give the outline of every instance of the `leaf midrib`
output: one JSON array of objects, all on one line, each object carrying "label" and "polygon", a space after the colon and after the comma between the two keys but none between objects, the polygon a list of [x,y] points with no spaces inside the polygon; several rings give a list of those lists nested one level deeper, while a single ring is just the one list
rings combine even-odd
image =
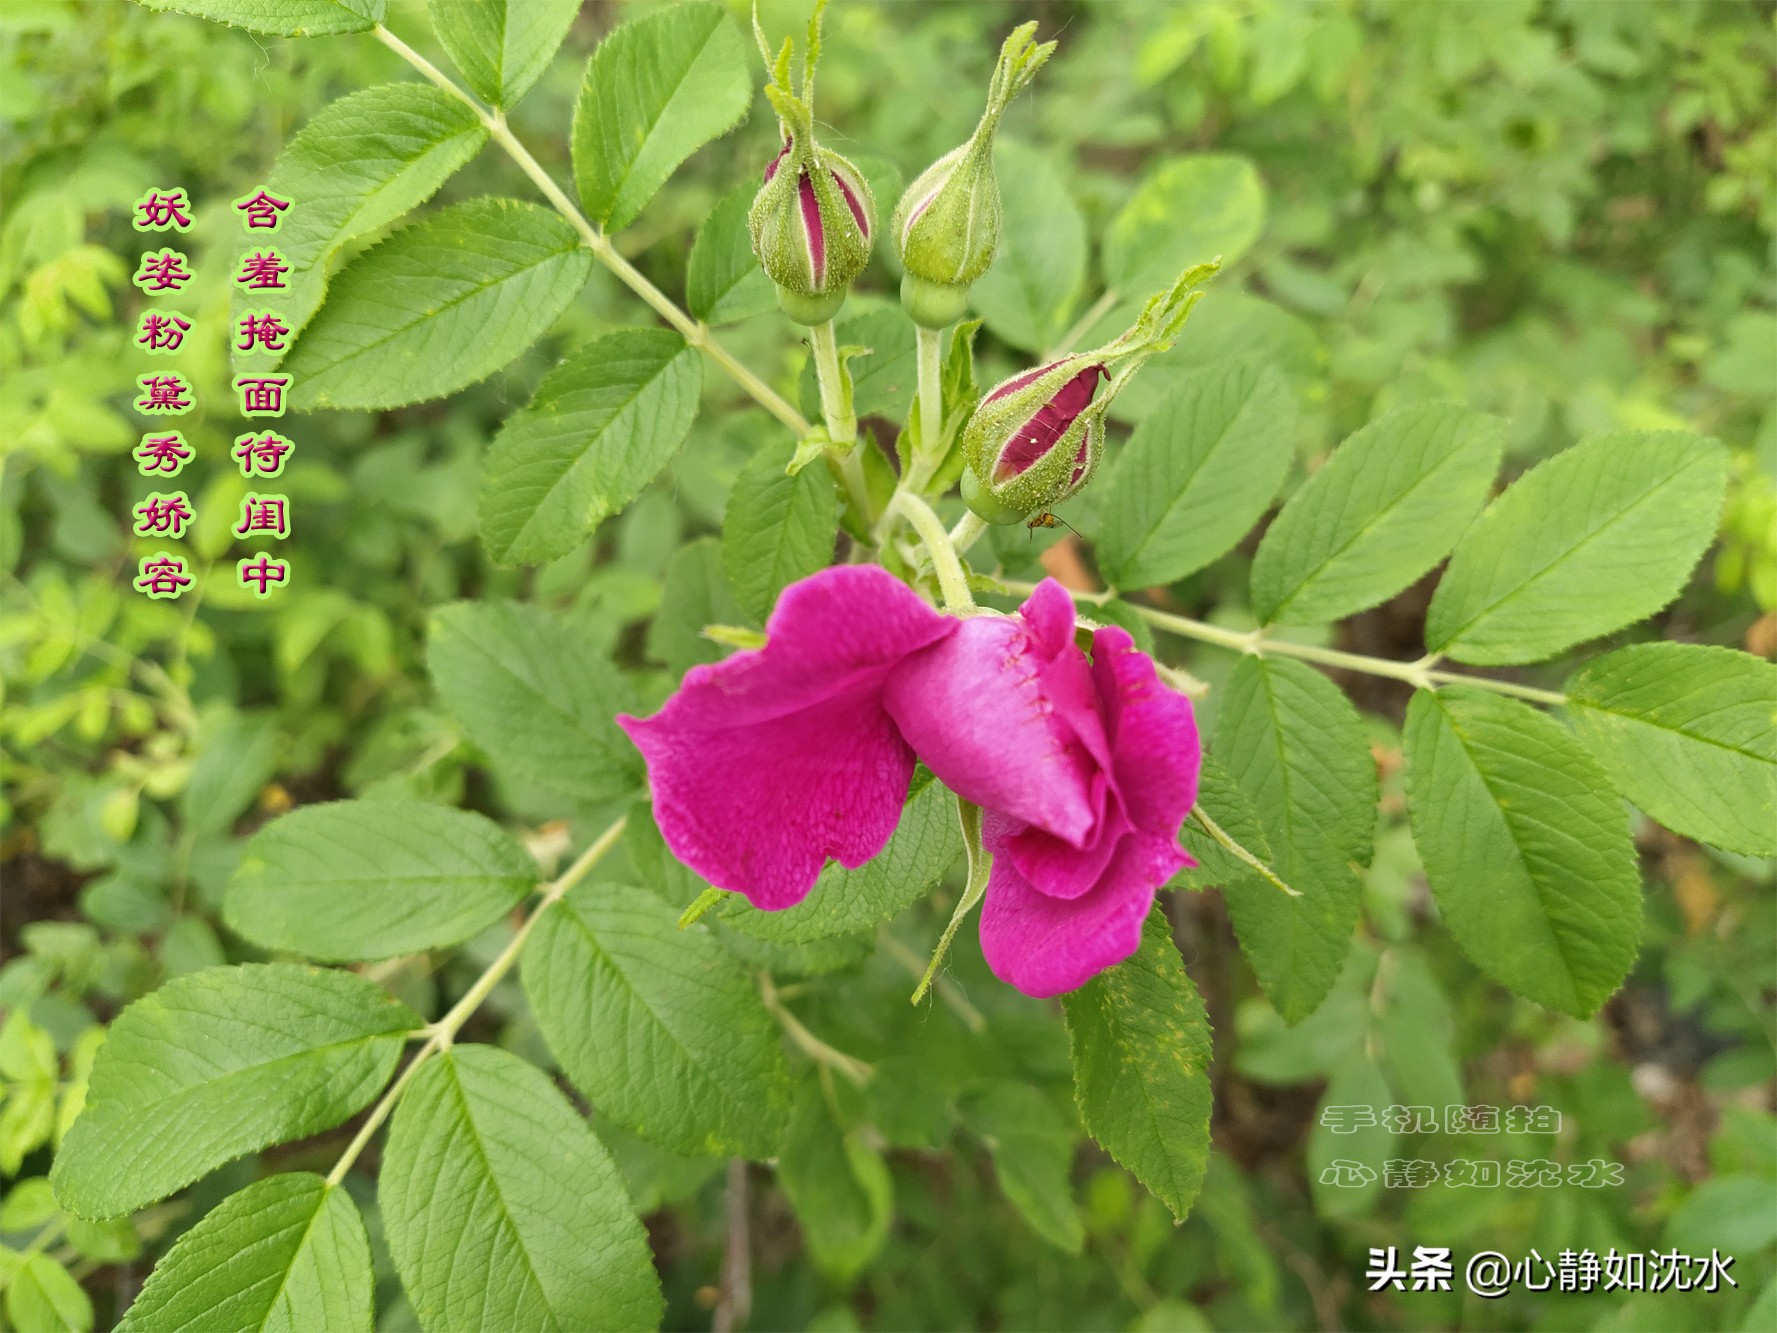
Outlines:
[{"label": "leaf midrib", "polygon": [[1576,1007],[1581,1004],[1580,983],[1569,955],[1554,927],[1542,883],[1527,863],[1516,825],[1500,800],[1456,720],[1434,691],[1429,695],[1456,742],[1462,755],[1482,787],[1507,834],[1516,863],[1530,886],[1538,910],[1536,919],[1563,969],[1563,980],[1569,996]]},{"label": "leaf midrib", "polygon": [[[143,1101],[131,1102],[123,1108],[126,1115],[135,1115],[156,1110],[189,1094],[203,1091],[226,1084],[235,1079],[276,1070],[281,1066],[356,1046],[366,1046],[375,1041],[386,1039],[402,1039],[413,1028],[400,1028],[359,1035],[315,1046],[309,1046],[285,1055],[231,1069],[219,1076],[181,1085],[168,1092]],[[117,1101],[107,1101],[106,1105],[117,1105]]]},{"label": "leaf midrib", "polygon": [[[462,1123],[467,1130],[489,1188],[524,1260],[526,1269],[550,1317],[552,1330],[560,1330],[562,1326],[557,1312],[532,1258],[531,1251],[515,1216],[506,1201],[504,1191],[489,1159],[480,1129],[471,1112],[455,1059],[447,1053],[445,1059],[452,1091],[459,1108]],[[488,1307],[490,1282],[482,1286],[482,1307],[485,1316]]]},{"label": "leaf midrib", "polygon": [[[680,345],[652,371],[645,380],[635,385],[633,391],[610,411],[606,421],[569,460],[546,489],[544,495],[530,511],[511,542],[504,548],[507,555],[529,537],[545,506],[553,501],[570,477],[600,443],[607,438],[618,423],[688,350],[688,345]],[[606,511],[595,518],[579,516],[580,536],[611,513],[601,496],[595,499],[595,506]],[[558,421],[564,413],[555,416]]]},{"label": "leaf midrib", "polygon": [[[550,250],[535,262],[516,267],[490,281],[476,285],[428,310],[405,323],[399,324],[372,340],[354,345],[348,354],[325,364],[307,376],[311,379],[320,379],[344,366],[351,364],[425,323],[441,318],[445,313],[504,284],[531,273],[547,264],[571,255],[582,246],[577,238],[570,244]],[[308,329],[313,328],[312,319]]]},{"label": "leaf midrib", "polygon": [[728,1107],[740,1106],[727,1090],[721,1079],[708,1068],[700,1057],[668,1023],[634,984],[615,956],[600,940],[587,920],[569,904],[563,903],[576,927],[583,935],[596,957],[603,962],[620,984],[623,990],[671,1040],[674,1046],[686,1056],[688,1062]]},{"label": "leaf midrib", "polygon": [[1597,526],[1545,564],[1519,580],[1517,584],[1478,611],[1443,638],[1443,648],[1448,649],[1458,644],[1465,633],[1504,605],[1532,588],[1594,541],[1629,518],[1634,513],[1659,496],[1663,491],[1679,482],[1702,455],[1690,455],[1685,458],[1681,466],[1618,512],[1602,516]]},{"label": "leaf midrib", "polygon": [[1162,507],[1136,542],[1131,545],[1127,559],[1119,563],[1125,566],[1139,561],[1152,541],[1170,521],[1190,487],[1219,451],[1250,406],[1264,377],[1262,373],[1256,373],[1242,395],[1239,405],[1229,417],[1211,445],[1193,467],[1172,501]]},{"label": "leaf midrib", "polygon": [[309,1238],[325,1207],[334,1185],[323,1181],[323,1187],[316,1199],[314,1207],[295,1247],[290,1254],[288,1262],[282,1265],[277,1287],[268,1301],[256,1326],[258,1333],[263,1333],[287,1286],[296,1261],[308,1243]]},{"label": "leaf midrib", "polygon": [[1777,759],[1734,743],[1690,731],[1681,725],[1669,725],[1650,719],[1647,715],[1632,713],[1583,698],[1570,696],[1570,703],[1574,706],[1610,716],[1717,748],[1767,766],[1777,767]]},{"label": "leaf midrib", "polygon": [[[697,64],[720,28],[722,19],[718,15],[718,22],[709,28],[693,54],[674,80],[671,91],[649,121],[633,155],[622,156],[621,136],[612,136],[618,140],[619,148],[617,156],[623,167],[621,178],[613,178],[609,207],[603,211],[600,220],[602,226],[615,213],[624,189],[632,177],[635,164],[648,146],[660,122],[682,93],[688,75]],[[683,7],[691,13],[701,6],[694,4]]]},{"label": "leaf midrib", "polygon": [[[1267,619],[1273,620],[1282,615],[1325,570],[1371,533],[1382,522],[1390,516],[1450,465],[1464,460],[1475,436],[1470,435],[1456,444],[1447,455],[1428,471],[1420,474],[1393,502],[1375,512],[1370,519],[1344,542],[1303,575],[1273,609]],[[1462,431],[1467,423],[1458,423],[1458,432]]]}]

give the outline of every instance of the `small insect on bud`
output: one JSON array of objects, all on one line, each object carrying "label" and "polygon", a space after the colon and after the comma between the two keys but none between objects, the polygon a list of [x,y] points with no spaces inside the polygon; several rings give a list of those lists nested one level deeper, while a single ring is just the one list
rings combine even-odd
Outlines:
[{"label": "small insect on bud", "polygon": [[[979,517],[991,523],[1007,524],[1045,517],[1052,506],[1076,494],[1090,480],[1104,452],[1104,416],[1115,397],[1150,356],[1170,348],[1202,292],[1196,289],[1219,269],[1219,260],[1189,268],[1172,286],[1150,298],[1131,327],[1115,339],[1094,350],[1066,357],[1002,382],[983,397],[962,433],[965,466],[960,488],[964,500]],[[1110,380],[1100,392],[1100,379]]]},{"label": "small insect on bud", "polygon": [[1031,40],[1037,26],[1034,21],[1018,27],[1005,41],[991,82],[987,107],[970,140],[940,158],[911,184],[897,205],[892,221],[893,240],[905,270],[901,300],[913,319],[926,328],[942,328],[960,319],[967,309],[967,288],[991,266],[999,239],[1001,210],[998,186],[993,167],[993,142],[1003,113],[1053,51],[1056,43],[1036,44]]},{"label": "small insect on bud", "polygon": [[811,326],[829,321],[842,305],[850,284],[868,261],[874,237],[875,209],[873,193],[859,169],[841,155],[818,145],[813,134],[812,96],[825,0],[820,0],[811,18],[800,89],[793,87],[790,66],[794,43],[788,37],[774,61],[755,13],[755,31],[772,76],[764,91],[779,116],[785,144],[765,169],[763,184],[750,209],[748,221],[754,253],[778,290],[779,304],[794,321]]}]

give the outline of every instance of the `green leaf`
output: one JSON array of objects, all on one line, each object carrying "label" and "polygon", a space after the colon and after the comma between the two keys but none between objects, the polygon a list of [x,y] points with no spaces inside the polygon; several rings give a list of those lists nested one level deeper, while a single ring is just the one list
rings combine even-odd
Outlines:
[{"label": "green leaf", "polygon": [[118,1328],[118,1333],[195,1333],[199,1330],[288,1330],[325,1329],[332,1333],[369,1333],[374,1324],[372,1259],[365,1225],[347,1192],[308,1172],[263,1178],[224,1200],[179,1239],[157,1265]]},{"label": "green leaf", "polygon": [[1254,559],[1251,582],[1253,611],[1263,621],[1302,624],[1336,620],[1382,602],[1411,584],[1445,555],[1485,502],[1500,459],[1504,423],[1449,404],[1427,403],[1387,412],[1350,436],[1291,499],[1265,534]]},{"label": "green leaf", "polygon": [[[1274,858],[1263,823],[1249,795],[1212,754],[1202,754],[1196,802],[1226,834],[1262,862],[1270,866]],[[1253,868],[1221,846],[1194,817],[1186,819],[1180,840],[1199,865],[1179,872],[1171,883],[1185,887],[1200,888],[1223,886],[1255,875]]]},{"label": "green leaf", "polygon": [[588,804],[615,799],[640,789],[643,779],[639,756],[615,723],[616,714],[635,706],[628,682],[577,626],[535,606],[493,601],[449,604],[434,611],[427,655],[428,667],[441,699],[473,741],[498,763]]},{"label": "green leaf", "polygon": [[1296,411],[1295,396],[1276,369],[1247,359],[1190,372],[1140,425],[1116,457],[1105,481],[1097,550],[1106,580],[1124,589],[1172,583],[1204,567],[1233,547],[1262,516],[1283,482],[1292,460]]},{"label": "green leaf", "polygon": [[1292,898],[1257,876],[1226,884],[1224,895],[1240,944],[1269,1000],[1286,1019],[1296,1023],[1313,1011],[1332,987],[1348,954],[1362,887],[1352,865],[1367,863],[1371,854],[1378,789],[1376,770],[1357,711],[1338,688],[1312,668],[1288,659],[1244,657],[1231,674],[1217,720],[1214,752],[1253,800],[1271,845],[1274,870],[1302,896]]},{"label": "green leaf", "polygon": [[1172,282],[1188,266],[1221,256],[1224,265],[1231,265],[1256,242],[1263,226],[1265,203],[1263,187],[1251,162],[1241,156],[1202,154],[1171,158],[1149,173],[1110,225],[1104,244],[1103,266],[1108,286],[1126,295],[1145,297],[1150,291]]},{"label": "green leaf", "polygon": [[687,306],[693,316],[711,326],[732,323],[776,308],[776,291],[753,253],[747,218],[757,188],[750,180],[724,194],[699,229],[687,262],[686,286]]},{"label": "green leaf", "polygon": [[180,806],[188,836],[222,832],[255,800],[264,785],[276,771],[282,754],[275,718],[247,714],[228,708],[204,717],[198,750],[185,790],[180,794]]},{"label": "green leaf", "polygon": [[144,7],[153,11],[181,13],[268,35],[294,37],[313,37],[367,31],[382,21],[385,14],[386,0],[140,0]]},{"label": "green leaf", "polygon": [[1040,1236],[1071,1254],[1081,1253],[1085,1233],[1074,1199],[1069,1175],[1076,1139],[1073,1126],[1038,1089],[1022,1082],[995,1080],[972,1087],[959,1101],[958,1112],[969,1130],[983,1140],[991,1152],[1001,1191]]},{"label": "green leaf", "polygon": [[1640,935],[1640,884],[1625,815],[1605,776],[1565,728],[1526,704],[1464,686],[1414,694],[1404,732],[1407,795],[1413,835],[1442,916],[1463,952],[1486,974],[1530,1000],[1581,1018],[1590,1017],[1620,985],[1634,959]]},{"label": "green leaf", "polygon": [[1394,1155],[1395,1136],[1379,1123],[1382,1110],[1393,1102],[1393,1094],[1381,1071],[1358,1047],[1335,1068],[1321,1100],[1320,1110],[1331,1107],[1373,1108],[1378,1124],[1337,1130],[1317,1111],[1306,1153],[1310,1187],[1316,1213],[1325,1218],[1345,1218],[1367,1213],[1383,1191],[1384,1163]]},{"label": "green leaf", "polygon": [[792,1204],[814,1264],[841,1284],[848,1283],[871,1263],[888,1237],[893,1208],[893,1181],[880,1153],[838,1123],[818,1080],[808,1077],[800,1086],[792,1118],[777,1159],[778,1181]]},{"label": "green leaf", "polygon": [[[377,230],[423,202],[478,152],[489,136],[470,106],[426,83],[407,82],[364,89],[330,104],[310,120],[279,155],[266,187],[272,195],[293,201],[276,234],[276,247],[290,267],[286,292],[236,291],[231,298],[235,314],[270,305],[296,336],[305,328],[324,299],[330,278],[330,262],[350,240]],[[283,359],[257,353],[242,364],[271,365]]]},{"label": "green leaf", "polygon": [[[1418,952],[1398,946],[1381,955],[1378,984],[1368,994],[1374,1030],[1365,1037],[1380,1048],[1381,1064],[1397,1104],[1440,1107],[1466,1103],[1456,1053],[1460,1050],[1455,1019],[1449,1003],[1430,967]],[[1382,1002],[1379,1012],[1374,1002],[1379,995]]]},{"label": "green leaf", "polygon": [[796,450],[794,442],[786,439],[755,452],[737,477],[723,518],[722,547],[723,565],[739,605],[756,623],[766,620],[785,586],[825,568],[831,562],[839,523],[832,475],[823,467],[806,467],[789,476],[785,471]]},{"label": "green leaf", "polygon": [[1087,267],[1087,235],[1083,216],[1072,198],[1063,175],[1049,156],[1022,142],[1002,137],[995,146],[995,171],[1006,187],[1001,193],[1002,214],[999,247],[992,268],[970,288],[971,300],[992,333],[1014,346],[1037,354],[1057,344],[1080,297]]},{"label": "green leaf", "polygon": [[700,146],[728,132],[744,118],[753,91],[741,37],[718,4],[691,2],[622,23],[603,40],[589,61],[575,110],[573,136],[574,171],[584,212],[610,232],[629,226],[675,169]]},{"label": "green leaf", "polygon": [[698,355],[673,331],[655,329],[618,331],[598,339],[569,356],[544,378],[528,406],[507,419],[488,454],[480,505],[481,532],[491,555],[501,564],[540,563],[562,556],[580,544],[604,519],[622,510],[660,471],[681,446],[697,412],[702,373]]},{"label": "green leaf", "polygon": [[[877,416],[898,424],[907,420],[917,385],[917,353],[915,327],[900,309],[879,309],[843,320],[836,326],[836,338],[841,347],[861,347],[869,353],[851,360],[847,366],[854,385],[853,407],[858,418]],[[813,422],[821,419],[818,382],[812,359],[805,365],[799,385],[800,405],[805,416]]]},{"label": "green leaf", "polygon": [[90,1299],[80,1285],[56,1260],[45,1254],[33,1253],[22,1257],[5,1281],[5,1307],[8,1323],[20,1333],[85,1333],[93,1327],[94,1313]]},{"label": "green leaf", "polygon": [[1652,642],[1623,649],[1587,663],[1568,683],[1568,705],[1579,738],[1624,795],[1667,827],[1698,840],[1749,855],[1777,856],[1777,665],[1728,648]]},{"label": "green leaf", "polygon": [[395,1111],[381,1170],[379,1193],[390,1251],[421,1325],[430,1333],[475,1329],[617,1329],[657,1327],[663,1302],[645,1236],[614,1164],[587,1124],[545,1074],[517,1056],[490,1046],[457,1045],[429,1062],[416,1076]]},{"label": "green leaf", "polygon": [[603,1114],[646,1139],[683,1154],[730,1154],[762,1159],[776,1153],[788,1109],[788,1078],[777,1030],[751,981],[701,926],[679,930],[673,908],[648,891],[597,883],[579,887],[543,914],[523,958],[522,979],[539,1027],[570,1078]]},{"label": "green leaf", "polygon": [[1487,509],[1458,544],[1427,613],[1427,647],[1475,665],[1535,662],[1652,614],[1676,597],[1715,532],[1727,476],[1728,453],[1719,443],[1683,432],[1619,432],[1588,440],[1532,468]]},{"label": "green leaf", "polygon": [[1138,953],[1062,998],[1073,1062],[1077,1104],[1088,1131],[1108,1152],[1165,1203],[1177,1221],[1183,1221],[1201,1185],[1208,1158],[1212,1095],[1207,1071],[1211,1057],[1210,1028],[1202,1001],[1183,966],[1163,908],[1156,904],[1145,924]]},{"label": "green leaf", "polygon": [[471,90],[492,107],[511,107],[540,79],[571,25],[580,6],[580,0],[429,0],[429,14],[439,39]]},{"label": "green leaf", "polygon": [[660,609],[648,628],[646,645],[649,656],[665,663],[675,676],[680,676],[693,665],[713,662],[726,655],[721,647],[703,635],[705,625],[732,625],[744,619],[724,571],[719,543],[713,538],[703,538],[684,544],[673,557],[665,575]]},{"label": "green leaf", "polygon": [[266,825],[251,839],[223,901],[224,918],[232,930],[264,948],[297,952],[321,961],[352,961],[382,958],[462,943],[520,904],[539,880],[536,862],[510,834],[481,815],[417,801],[338,801],[300,808]]},{"label": "green leaf", "polygon": [[329,1129],[362,1108],[386,1083],[410,1031],[420,1026],[420,1018],[371,982],[348,972],[275,964],[216,968],[180,977],[126,1007],[114,1023],[93,1067],[85,1106],[64,1140],[50,1177],[64,1208],[88,1218],[120,1215],[160,1199],[237,1156]]},{"label": "green leaf", "polygon": [[389,408],[448,395],[503,368],[550,328],[584,284],[594,260],[572,227],[550,209],[510,200],[484,197],[457,204],[405,229],[358,257],[334,279],[328,298],[286,357],[281,370],[293,376],[296,408]]},{"label": "green leaf", "polygon": [[801,944],[869,929],[897,914],[928,893],[962,854],[963,844],[954,799],[947,789],[921,771],[917,774],[899,825],[882,852],[856,870],[829,862],[807,897],[792,909],[762,913],[737,896],[725,908],[722,921],[759,938]]},{"label": "green leaf", "polygon": [[1755,1257],[1777,1243],[1777,1198],[1773,1198],[1772,1179],[1766,1174],[1745,1173],[1732,1175],[1717,1175],[1698,1183],[1667,1219],[1664,1235],[1665,1244],[1682,1248],[1680,1252],[1696,1255],[1716,1249],[1739,1256]]}]

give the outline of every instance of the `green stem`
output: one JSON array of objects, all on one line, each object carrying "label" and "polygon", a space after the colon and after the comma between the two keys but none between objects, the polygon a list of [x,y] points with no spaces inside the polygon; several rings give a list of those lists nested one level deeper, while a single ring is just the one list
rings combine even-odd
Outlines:
[{"label": "green stem", "polygon": [[942,461],[943,406],[942,395],[942,331],[916,326],[918,365],[917,397],[920,443],[907,488],[922,494],[925,486]]},{"label": "green stem", "polygon": [[900,491],[894,498],[890,507],[907,518],[919,535],[932,559],[946,608],[953,611],[970,612],[975,606],[964,569],[948,534],[935,513],[925,501],[908,491]]},{"label": "green stem", "polygon": [[[1160,629],[1195,640],[1255,656],[1284,656],[1397,680],[1428,691],[1444,684],[1461,684],[1546,705],[1561,706],[1567,702],[1565,694],[1486,677],[1432,668],[1439,655],[1433,654],[1414,662],[1406,663],[1268,637],[1266,630],[1235,631],[1132,602],[1126,603],[1136,616]],[[1108,599],[1104,595],[1069,591],[1076,600],[1099,604]],[[1034,584],[1007,580],[1003,585],[1012,591],[1032,592]]]},{"label": "green stem", "polygon": [[384,1123],[419,1068],[434,1055],[449,1048],[457,1033],[517,961],[539,917],[579,883],[618,841],[624,831],[627,816],[609,826],[563,874],[546,886],[535,908],[509,942],[464,995],[441,1019],[427,1027],[427,1041],[384,1094],[326,1178],[329,1185],[338,1185],[379,1127]]},{"label": "green stem", "polygon": [[952,546],[959,555],[967,551],[986,530],[988,526],[985,520],[971,510],[967,512],[950,531],[949,538]]},{"label": "green stem", "polygon": [[861,451],[855,447],[842,451],[827,450],[824,455],[830,471],[836,480],[844,487],[849,504],[865,532],[871,531],[873,521],[867,480],[864,473]]},{"label": "green stem", "polygon": [[761,995],[767,1010],[772,1013],[794,1044],[817,1063],[837,1070],[856,1086],[861,1088],[867,1084],[874,1071],[873,1066],[834,1048],[811,1032],[784,1004],[769,974],[761,972],[759,976]]},{"label": "green stem", "polygon": [[824,417],[831,441],[842,450],[854,443],[857,433],[856,417],[847,399],[833,324],[831,320],[810,327],[809,338],[813,352]]},{"label": "green stem", "polygon": [[745,392],[800,438],[807,436],[810,426],[797,409],[733,357],[710,333],[706,325],[692,318],[619,254],[606,235],[593,225],[513,134],[501,111],[488,111],[416,51],[380,24],[372,30],[376,38],[439,88],[471,108],[491,136],[537,186],[554,208],[573,226],[596,257],[694,347],[723,369]]}]

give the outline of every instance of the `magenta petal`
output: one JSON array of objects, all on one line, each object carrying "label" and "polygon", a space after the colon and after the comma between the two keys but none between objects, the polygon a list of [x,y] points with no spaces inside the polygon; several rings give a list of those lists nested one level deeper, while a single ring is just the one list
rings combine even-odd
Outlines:
[{"label": "magenta petal", "polygon": [[1200,742],[1190,699],[1159,682],[1153,663],[1120,627],[1106,627],[1096,630],[1093,645],[1093,672],[1112,742],[1114,780],[1132,823],[1149,833],[1172,841],[1195,800],[1201,759]]},{"label": "magenta petal", "polygon": [[1139,945],[1142,927],[1157,888],[1187,859],[1182,852],[1159,839],[1137,834],[1124,837],[1104,878],[1090,893],[1071,899],[1054,898],[1039,891],[1021,876],[1008,856],[995,856],[979,927],[984,954],[995,976],[1028,995],[1041,999],[1078,988],[1093,976],[1133,955]]},{"label": "magenta petal", "polygon": [[679,691],[650,719],[618,718],[647,761],[657,823],[674,855],[715,885],[743,893],[759,908],[776,911],[802,900],[829,856],[855,868],[879,852],[898,822],[915,759],[883,707],[883,682],[908,654],[938,642],[957,628],[884,570],[868,565],[828,569],[787,588],[767,625],[767,646],[689,671]]},{"label": "magenta petal", "polygon": [[1070,379],[1026,422],[1017,428],[994,467],[995,478],[1000,480],[1019,475],[1044,457],[1091,402],[1099,376],[1106,374],[1103,365],[1088,366]]},{"label": "magenta petal", "polygon": [[799,202],[806,235],[811,265],[810,276],[813,284],[817,289],[825,283],[825,250],[824,227],[820,214],[818,200],[810,176],[805,172],[798,177]]},{"label": "magenta petal", "polygon": [[1098,766],[1046,690],[1046,676],[1065,686],[1070,673],[1079,681],[1065,692],[1091,694],[1083,655],[1069,643],[1066,651],[1078,658],[1071,673],[1065,659],[1059,665],[1042,652],[1036,631],[1020,618],[983,616],[962,621],[953,635],[907,659],[888,681],[884,702],[904,737],[934,774],[958,795],[986,809],[1001,811],[1079,845],[1096,825],[1100,809],[1093,800],[1092,777]]},{"label": "magenta petal", "polygon": [[[1094,888],[1115,854],[1122,835],[1133,830],[1115,799],[1099,798],[1108,808],[1085,846],[1078,848],[1032,825],[1008,840],[1001,854],[1008,856],[1020,875],[1036,890],[1053,897],[1077,898]],[[1096,773],[1093,783],[1101,787],[1108,785],[1108,776]]]},{"label": "magenta petal", "polygon": [[784,157],[789,153],[792,146],[792,140],[786,139],[783,146],[775,157],[769,162],[764,170],[763,180],[767,184],[773,179]]},{"label": "magenta petal", "polygon": [[1072,643],[1075,626],[1075,610],[1073,600],[1062,585],[1053,577],[1046,577],[1033,590],[1019,611],[1032,633],[1039,650],[1046,658],[1059,657]]},{"label": "magenta petal", "polygon": [[867,242],[870,238],[870,224],[862,204],[842,174],[836,171],[829,173],[841,193],[853,216],[862,238]]}]

